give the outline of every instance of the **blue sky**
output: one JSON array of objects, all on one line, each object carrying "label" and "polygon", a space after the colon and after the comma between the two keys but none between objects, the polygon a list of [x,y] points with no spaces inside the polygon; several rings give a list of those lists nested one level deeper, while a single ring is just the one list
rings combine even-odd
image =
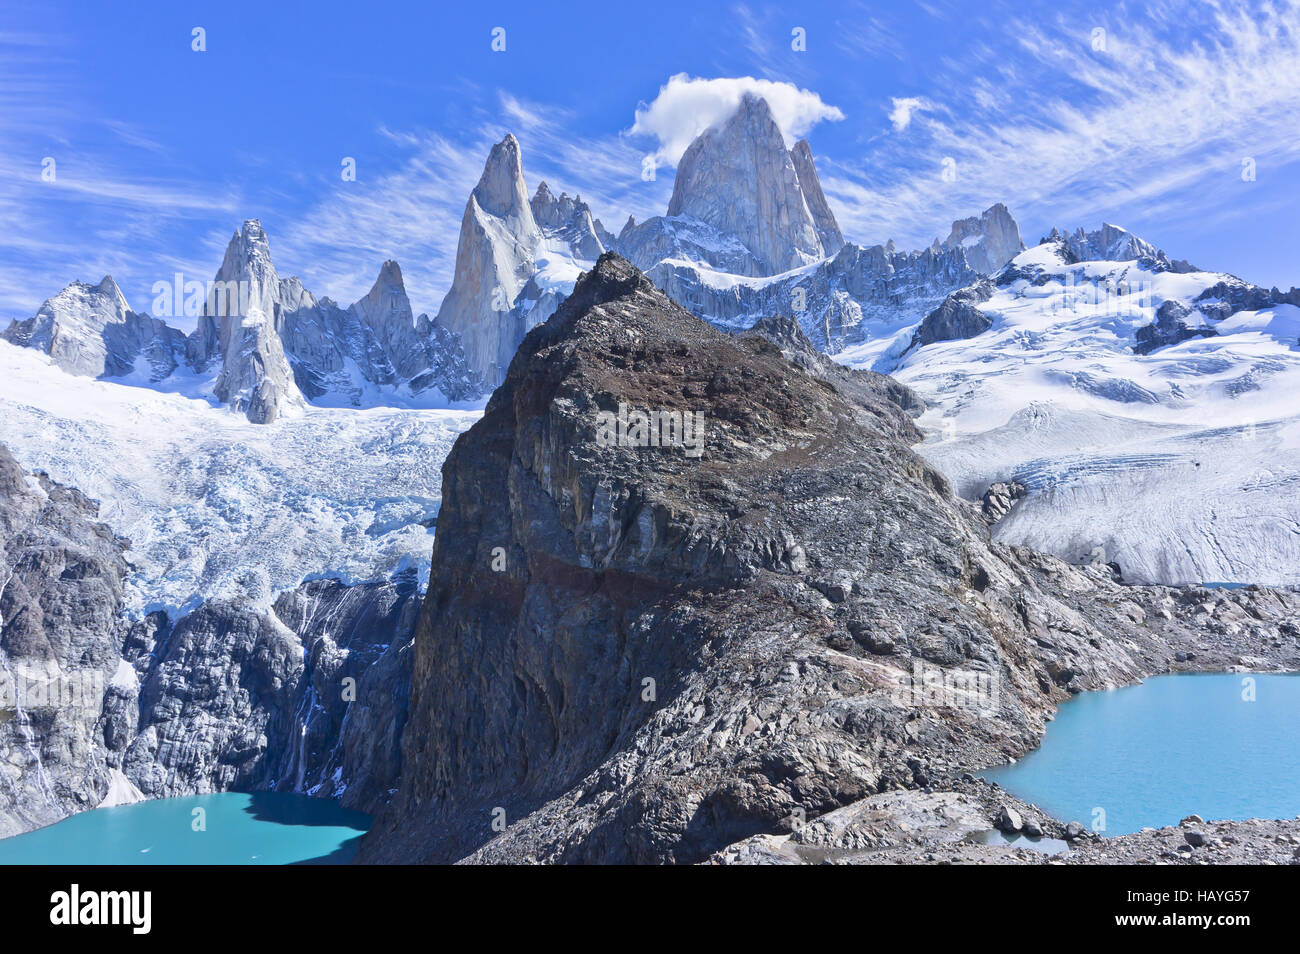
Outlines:
[{"label": "blue sky", "polygon": [[[449,283],[461,213],[491,143],[510,130],[521,140],[530,191],[544,177],[554,189],[581,193],[609,228],[664,211],[673,185],[670,165],[643,181],[642,158],[653,153],[669,163],[679,143],[735,86],[670,83],[671,76],[775,81],[788,127],[806,129],[831,203],[849,240],[917,247],[946,234],[951,220],[1006,201],[1030,244],[1054,226],[1120,224],[1197,265],[1284,287],[1300,283],[1300,16],[1292,3],[1016,3],[922,2],[771,5],[762,3],[544,4],[336,3],[103,4],[6,0],[0,21],[0,322],[26,316],[69,281],[115,275],[135,310],[148,311],[154,281],[211,278],[230,235],[247,216],[263,220],[281,274],[299,274],[314,292],[348,303],[365,293],[386,257],[400,261],[416,311],[435,311]],[[339,175],[344,156],[358,163],[355,183]],[[505,52],[491,50],[494,27],[505,27]],[[205,30],[206,52],[191,50],[193,28]],[[796,26],[806,33],[806,50],[791,49]],[[54,158],[54,182],[41,179],[45,158]],[[955,181],[942,177],[944,159],[954,160]],[[1255,180],[1242,179],[1245,159],[1254,162]]]}]

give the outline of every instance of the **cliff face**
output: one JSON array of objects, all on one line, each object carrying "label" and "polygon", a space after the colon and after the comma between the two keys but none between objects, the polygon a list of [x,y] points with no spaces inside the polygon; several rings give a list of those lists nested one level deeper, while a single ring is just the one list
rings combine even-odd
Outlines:
[{"label": "cliff face", "polygon": [[492,148],[480,179],[468,201],[462,218],[452,285],[435,318],[434,327],[457,337],[463,345],[465,360],[471,371],[492,388],[500,383],[520,341],[528,330],[549,317],[571,286],[579,260],[585,268],[614,240],[579,197],[555,196],[543,181],[532,199],[528,199],[520,143],[510,134]]},{"label": "cliff face", "polygon": [[534,218],[525,187],[520,146],[511,134],[493,147],[479,182],[468,200],[462,220],[453,283],[436,316],[435,323],[461,337],[469,365],[492,384],[498,383],[523,332],[512,307],[535,269],[535,254],[541,242],[541,231]]},{"label": "cliff face", "polygon": [[998,203],[978,215],[955,221],[943,247],[965,249],[969,265],[982,274],[991,274],[997,271],[1011,259],[1025,249],[1016,221],[1004,204]]},{"label": "cliff face", "polygon": [[207,296],[196,342],[217,342],[221,358],[221,369],[213,390],[217,398],[235,410],[244,412],[255,423],[271,423],[288,409],[303,403],[279,334],[289,313],[316,303],[295,279],[281,281],[272,262],[266,234],[257,220],[248,220],[232,238],[213,283],[220,291]]},{"label": "cliff face", "polygon": [[98,507],[75,490],[24,473],[0,444],[0,838],[54,822],[68,814],[98,805],[110,785],[110,767],[95,755],[102,750],[98,725],[101,701],[119,670],[122,633],[118,620],[127,565],[123,557],[124,543],[97,521]]},{"label": "cliff face", "polygon": [[347,585],[334,581],[312,581],[281,595],[268,611],[231,600],[210,600],[175,623],[159,613],[131,627],[123,649],[139,679],[134,691],[118,691],[106,702],[107,722],[115,727],[111,757],[121,760],[124,773],[149,797],[169,797],[197,792],[276,790],[340,797],[347,806],[372,811],[396,784],[409,686],[411,637],[420,597],[413,577],[394,582]]},{"label": "cliff face", "polygon": [[[921,785],[958,767],[994,764],[1035,744],[1050,710],[1071,691],[1125,683],[1171,661],[1170,645],[1136,620],[1147,616],[1103,569],[1077,569],[1040,555],[993,546],[978,513],[952,496],[945,480],[908,449],[907,393],[863,374],[854,386],[785,357],[801,350],[794,328],[773,326],[746,337],[730,336],[685,313],[625,260],[606,254],[549,322],[529,333],[481,421],[459,440],[447,461],[431,583],[418,627],[402,786],[363,844],[363,861],[455,861],[690,862],[755,833],[789,831],[793,824],[883,790]],[[703,446],[644,446],[636,411],[703,414]]]},{"label": "cliff face", "polygon": [[176,620],[159,611],[132,622],[123,617],[123,588],[128,576],[127,543],[97,521],[98,506],[76,490],[24,472],[0,444],[0,838],[56,822],[70,814],[118,801],[226,790],[281,790],[340,798],[346,806],[373,813],[394,791],[401,769],[401,739],[408,707],[414,627],[421,603],[414,573],[390,581],[352,584],[317,579],[281,594],[270,607],[235,599],[208,600]]}]

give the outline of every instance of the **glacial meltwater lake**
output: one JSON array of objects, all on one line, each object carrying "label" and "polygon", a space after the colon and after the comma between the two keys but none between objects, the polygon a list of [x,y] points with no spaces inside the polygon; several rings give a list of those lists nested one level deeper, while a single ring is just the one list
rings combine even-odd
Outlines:
[{"label": "glacial meltwater lake", "polygon": [[345,863],[352,860],[361,837],[371,822],[371,816],[342,808],[336,802],[290,793],[221,793],[156,800],[80,813],[46,828],[0,840],[0,864],[133,865]]},{"label": "glacial meltwater lake", "polygon": [[1141,828],[1174,825],[1191,813],[1206,819],[1293,818],[1300,814],[1300,675],[1262,674],[1178,674],[1154,677],[1139,685],[1108,691],[1082,693],[1061,706],[1040,747],[1016,763],[983,771],[983,776],[1064,821],[1077,821],[1110,836],[1134,832]]}]

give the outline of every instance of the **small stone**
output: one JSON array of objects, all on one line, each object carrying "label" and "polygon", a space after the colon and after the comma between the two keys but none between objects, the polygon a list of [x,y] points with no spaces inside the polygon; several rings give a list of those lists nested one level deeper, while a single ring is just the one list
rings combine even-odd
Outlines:
[{"label": "small stone", "polygon": [[1188,845],[1195,847],[1201,847],[1205,845],[1207,840],[1203,832],[1193,829],[1184,832],[1184,838]]},{"label": "small stone", "polygon": [[1076,821],[1071,821],[1066,827],[1065,835],[1068,840],[1075,840],[1081,838],[1085,832],[1083,824]]},{"label": "small stone", "polygon": [[1185,827],[1192,824],[1204,824],[1204,819],[1200,816],[1196,814],[1191,814],[1182,819],[1179,824],[1180,827]]},{"label": "small stone", "polygon": [[1036,821],[1030,820],[1025,823],[1024,828],[1024,833],[1031,838],[1039,838],[1043,836],[1044,832],[1040,824]]}]

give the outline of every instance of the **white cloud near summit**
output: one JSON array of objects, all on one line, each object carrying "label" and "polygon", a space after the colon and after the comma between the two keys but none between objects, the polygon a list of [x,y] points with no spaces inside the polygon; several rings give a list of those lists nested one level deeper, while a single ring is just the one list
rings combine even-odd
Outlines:
[{"label": "white cloud near summit", "polygon": [[674,166],[691,141],[704,131],[724,120],[736,110],[744,94],[751,92],[765,97],[789,147],[821,120],[838,121],[845,118],[840,109],[824,102],[818,93],[788,83],[750,77],[718,78],[693,78],[684,73],[671,76],[652,102],[637,109],[631,133],[655,136],[660,144],[654,156],[661,162]]}]

